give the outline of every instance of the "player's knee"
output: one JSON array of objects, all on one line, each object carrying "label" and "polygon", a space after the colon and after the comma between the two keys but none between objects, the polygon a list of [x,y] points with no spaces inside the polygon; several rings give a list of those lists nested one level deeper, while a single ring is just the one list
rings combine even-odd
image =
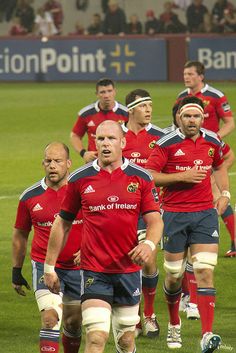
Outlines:
[{"label": "player's knee", "polygon": [[112,325],[115,343],[118,352],[123,353],[129,352],[130,348],[134,342],[134,334],[136,325],[140,319],[138,313],[139,305],[127,307],[114,307],[112,314]]},{"label": "player's knee", "polygon": [[134,345],[134,331],[131,332],[129,331],[125,332],[124,333],[120,338],[118,342],[119,350],[122,353],[126,353],[130,352],[132,348]]},{"label": "player's knee", "polygon": [[81,323],[78,317],[72,316],[68,316],[70,317],[63,318],[63,321],[64,327],[66,330],[66,331],[71,333],[71,335],[80,335],[81,329]]},{"label": "player's knee", "polygon": [[217,263],[217,253],[207,252],[201,252],[194,254],[192,257],[193,264],[193,268],[194,270],[198,270],[209,269],[213,271]]},{"label": "player's knee", "polygon": [[181,259],[183,260],[174,261],[170,261],[164,260],[164,268],[167,274],[168,274],[172,277],[176,279],[177,279],[181,278],[185,270],[186,264],[186,259]]},{"label": "player's knee", "polygon": [[111,312],[108,308],[102,307],[89,307],[82,312],[82,323],[86,330],[86,334],[95,331],[102,331],[108,334],[110,329],[110,322]]},{"label": "player's knee", "polygon": [[43,328],[48,329],[60,330],[60,326],[58,324],[58,316],[56,311],[52,309],[48,310],[44,310],[42,313],[42,324]]},{"label": "player's knee", "polygon": [[39,309],[42,314],[42,321],[44,326],[45,324],[45,328],[51,328],[55,330],[59,330],[60,328],[62,317],[62,300],[60,296],[61,295],[54,294],[50,292],[47,290],[39,290],[35,292],[35,295]]},{"label": "player's knee", "polygon": [[88,331],[86,335],[86,339],[87,343],[90,347],[93,346],[93,351],[103,351],[104,348],[109,336],[109,334],[108,332],[100,331]]}]

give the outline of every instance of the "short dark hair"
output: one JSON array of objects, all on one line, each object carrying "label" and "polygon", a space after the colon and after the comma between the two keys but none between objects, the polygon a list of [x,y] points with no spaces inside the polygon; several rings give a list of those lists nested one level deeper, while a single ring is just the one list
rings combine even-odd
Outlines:
[{"label": "short dark hair", "polygon": [[143,89],[136,89],[132,91],[126,96],[125,104],[126,102],[126,106],[131,103],[135,101],[137,96],[142,97],[150,97],[150,96],[149,92]]},{"label": "short dark hair", "polygon": [[198,74],[199,75],[205,75],[205,67],[201,62],[197,61],[187,61],[184,66],[184,68],[186,68],[195,67]]},{"label": "short dark hair", "polygon": [[98,90],[98,87],[103,86],[107,86],[112,85],[113,89],[115,86],[115,84],[113,80],[108,78],[102,78],[98,80],[96,84],[96,90]]},{"label": "short dark hair", "polygon": [[197,104],[203,108],[204,110],[204,105],[203,101],[199,98],[195,96],[186,96],[188,97],[184,97],[179,103],[179,111],[184,105],[189,104]]},{"label": "short dark hair", "polygon": [[179,109],[179,106],[180,102],[177,102],[177,104],[176,102],[172,108],[172,112],[173,122],[177,127],[178,125],[176,118],[176,115]]}]

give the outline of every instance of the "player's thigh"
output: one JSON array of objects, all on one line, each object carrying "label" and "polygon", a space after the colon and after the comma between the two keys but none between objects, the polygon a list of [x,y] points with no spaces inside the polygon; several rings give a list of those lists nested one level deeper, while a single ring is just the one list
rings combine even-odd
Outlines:
[{"label": "player's thigh", "polygon": [[190,213],[186,212],[172,212],[164,211],[162,217],[164,223],[163,238],[163,247],[166,252],[174,254],[181,253],[185,252],[189,244],[189,234],[188,230],[191,223],[191,217]]},{"label": "player's thigh", "polygon": [[56,271],[60,280],[61,286],[63,289],[63,296],[79,301],[81,300],[81,277],[80,270],[76,270],[64,269],[56,268]]},{"label": "player's thigh", "polygon": [[203,244],[203,247],[208,244],[211,245],[218,244],[219,242],[219,226],[218,215],[216,209],[213,208],[198,212],[194,212],[192,215],[194,219],[193,222],[190,240],[191,249],[196,248],[197,244]]},{"label": "player's thigh", "polygon": [[129,273],[125,273],[113,275],[114,291],[113,303],[115,304],[122,305],[134,306],[138,304],[140,302],[141,290],[141,285],[142,281],[141,279],[142,275],[140,270],[135,272]]}]

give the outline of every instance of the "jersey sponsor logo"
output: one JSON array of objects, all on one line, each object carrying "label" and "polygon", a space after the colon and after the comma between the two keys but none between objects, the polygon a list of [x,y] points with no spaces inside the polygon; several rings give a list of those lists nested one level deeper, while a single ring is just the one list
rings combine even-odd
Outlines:
[{"label": "jersey sponsor logo", "polygon": [[39,226],[46,227],[52,227],[53,223],[54,222],[48,221],[44,222],[37,222],[38,227]]},{"label": "jersey sponsor logo", "polygon": [[147,160],[146,158],[129,158],[129,161],[136,164],[140,165],[140,164],[144,165],[142,164],[146,164]]},{"label": "jersey sponsor logo", "polygon": [[110,196],[106,199],[110,202],[115,202],[119,200],[119,197],[114,195]]},{"label": "jersey sponsor logo", "polygon": [[138,152],[132,152],[131,155],[134,159],[135,158],[140,157],[141,154]]},{"label": "jersey sponsor logo", "polygon": [[151,143],[150,141],[149,148],[152,149],[155,147],[156,143],[156,142],[154,139]]},{"label": "jersey sponsor logo", "polygon": [[186,154],[180,149],[178,149],[176,153],[175,152],[174,156],[181,156]]},{"label": "jersey sponsor logo", "polygon": [[212,234],[211,236],[214,237],[218,238],[219,236],[218,232],[217,231],[216,229]]},{"label": "jersey sponsor logo", "polygon": [[94,282],[94,278],[88,278],[85,283],[84,287],[87,288],[91,286]]},{"label": "jersey sponsor logo", "polygon": [[152,188],[152,190],[151,191],[154,198],[154,201],[156,202],[160,201],[159,200],[158,194],[156,188]]},{"label": "jersey sponsor logo", "polygon": [[203,161],[199,159],[195,160],[194,159],[194,164],[198,166],[198,165],[202,165],[203,163]]},{"label": "jersey sponsor logo", "polygon": [[88,126],[90,127],[95,126],[95,124],[92,119],[90,122],[89,120]]},{"label": "jersey sponsor logo", "polygon": [[227,112],[231,110],[230,106],[228,102],[224,102],[222,105],[222,110],[223,108],[224,112]]},{"label": "jersey sponsor logo", "polygon": [[[186,171],[192,169],[192,167],[190,166],[181,166],[177,165],[175,166],[176,170],[181,171]],[[212,169],[212,165],[205,165],[207,166],[200,165],[196,165],[196,169],[202,170],[206,170],[206,171],[210,169]]]},{"label": "jersey sponsor logo", "polygon": [[57,350],[53,347],[47,346],[43,346],[42,348],[41,346],[41,351],[44,352],[54,352]]},{"label": "jersey sponsor logo", "polygon": [[128,192],[133,193],[137,191],[139,186],[139,183],[134,183],[132,182],[128,185],[127,190]]},{"label": "jersey sponsor logo", "polygon": [[95,191],[91,185],[90,185],[85,189],[84,194],[92,193],[95,192]]},{"label": "jersey sponsor logo", "polygon": [[214,156],[215,149],[214,148],[210,148],[208,151],[208,155],[211,157],[215,157]]},{"label": "jersey sponsor logo", "polygon": [[89,211],[92,212],[97,212],[101,211],[112,210],[117,209],[115,210],[132,209],[136,209],[137,207],[137,203],[133,204],[121,203],[122,204],[116,203],[112,203],[110,204],[102,204],[93,206],[89,206]]},{"label": "jersey sponsor logo", "polygon": [[38,203],[33,207],[32,211],[35,212],[42,210],[43,210],[43,209],[39,203]]},{"label": "jersey sponsor logo", "polygon": [[132,296],[140,296],[141,294],[140,289],[138,288],[133,292]]}]

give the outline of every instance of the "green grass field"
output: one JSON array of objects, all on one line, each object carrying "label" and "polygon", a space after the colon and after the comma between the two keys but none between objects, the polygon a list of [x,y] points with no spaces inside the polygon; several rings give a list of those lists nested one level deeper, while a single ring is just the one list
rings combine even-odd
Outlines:
[{"label": "green grass field", "polygon": [[[0,148],[1,152],[0,195],[1,234],[0,261],[0,353],[38,353],[38,335],[40,324],[39,314],[32,291],[27,293],[27,297],[19,297],[11,287],[11,240],[18,198],[23,190],[37,181],[43,176],[41,162],[45,145],[55,139],[69,144],[69,134],[77,115],[78,110],[95,100],[95,85],[91,83],[45,84],[18,83],[0,84],[1,124],[1,131]],[[236,352],[236,258],[226,259],[222,256],[229,249],[230,239],[221,221],[221,235],[219,263],[215,271],[215,283],[217,290],[217,298],[214,330],[222,336],[223,344],[221,351]],[[124,96],[131,90],[137,88],[143,88],[148,90],[153,98],[154,112],[153,122],[161,127],[167,127],[171,121],[171,108],[178,92],[184,87],[180,84],[160,83],[123,83],[118,85],[117,99],[124,104]],[[160,251],[158,258],[158,262],[160,269],[160,279],[156,301],[156,310],[161,327],[160,338],[153,340],[142,338],[137,339],[137,352],[144,353],[164,353],[169,352],[166,346],[166,337],[168,317],[162,289],[164,275],[162,267],[163,256]],[[177,351],[183,353],[200,353],[199,343],[200,335],[200,322],[189,322],[182,314],[182,328],[183,348]],[[236,84],[226,82],[213,85],[224,91],[228,97],[233,111],[236,112]],[[236,163],[230,171],[232,206],[236,201]],[[30,282],[31,274],[30,259],[28,254],[23,273]],[[71,150],[73,165],[72,170],[78,167],[83,161]],[[236,130],[227,140],[236,154]],[[115,352],[111,336],[104,352],[108,353]]]}]

